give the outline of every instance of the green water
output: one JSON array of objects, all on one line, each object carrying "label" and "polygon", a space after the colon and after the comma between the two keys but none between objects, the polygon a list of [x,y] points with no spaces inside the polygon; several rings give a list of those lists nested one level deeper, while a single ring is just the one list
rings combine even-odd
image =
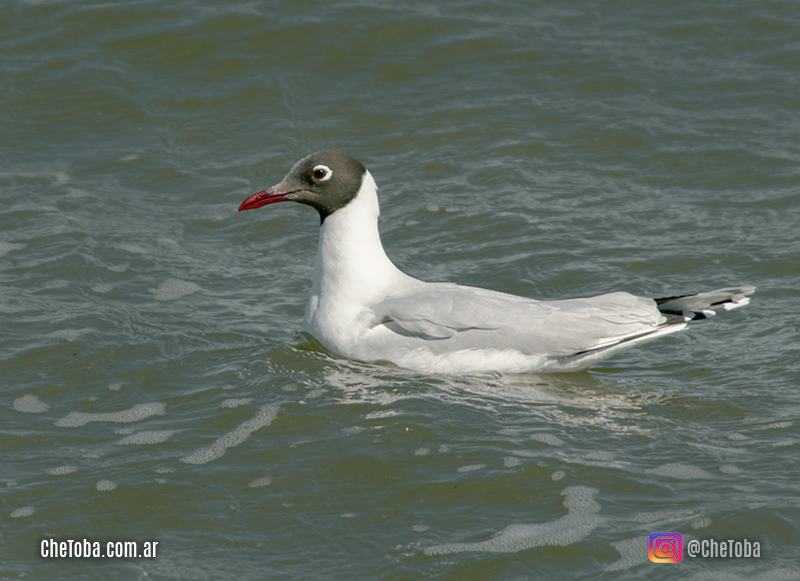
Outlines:
[{"label": "green water", "polygon": [[[408,3],[72,1],[5,2],[0,27],[0,531],[0,577],[14,579],[273,579],[438,578],[459,579],[798,579],[800,532],[800,365],[798,355],[800,299],[800,4],[790,0],[767,2]],[[554,376],[447,377],[338,360],[321,352],[299,335],[316,245],[317,217],[309,208],[283,205],[237,215],[242,198],[278,180],[301,155],[335,145],[366,163],[381,188],[383,245],[399,266],[418,278],[459,282],[540,298],[562,298],[622,289],[650,297],[748,283],[760,287],[751,306],[625,353],[589,372]],[[679,531],[690,537],[758,539],[763,553],[758,560],[685,560],[678,565],[650,564],[644,547],[652,531]],[[159,540],[156,560],[43,560],[38,542],[49,537]]]}]

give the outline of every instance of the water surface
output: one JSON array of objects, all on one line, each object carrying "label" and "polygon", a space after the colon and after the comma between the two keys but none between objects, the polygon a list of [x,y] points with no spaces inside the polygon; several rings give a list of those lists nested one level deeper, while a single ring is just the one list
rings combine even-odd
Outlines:
[{"label": "water surface", "polygon": [[[800,9],[795,2],[504,3],[276,2],[144,2],[11,1],[0,23],[3,122],[0,126],[0,535],[4,578],[243,579],[286,578],[592,578],[797,579],[800,518],[798,451],[800,211]],[[317,218],[309,208],[285,205],[237,215],[243,197],[277,181],[296,159],[318,148],[341,147],[368,165],[381,188],[383,245],[400,267],[420,279],[456,281],[539,298],[559,298],[619,290],[654,296],[746,283],[760,286],[752,306],[618,356],[588,373],[547,376],[446,377],[343,361],[326,355],[299,335],[316,242]],[[686,560],[678,565],[653,565],[646,561],[646,536],[657,529],[699,537],[759,539],[760,561]],[[36,555],[42,537],[160,540],[159,558],[151,561],[44,561]]]}]

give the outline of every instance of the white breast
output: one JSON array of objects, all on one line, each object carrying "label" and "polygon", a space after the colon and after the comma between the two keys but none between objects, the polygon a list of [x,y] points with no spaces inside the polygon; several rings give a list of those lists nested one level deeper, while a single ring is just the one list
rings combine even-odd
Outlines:
[{"label": "white breast", "polygon": [[375,181],[367,170],[363,176],[361,187],[353,200],[327,217],[321,226],[312,291],[308,303],[305,318],[305,328],[328,349],[343,356],[354,357],[359,340],[374,322],[369,306],[397,292],[404,292],[422,283],[403,273],[386,256],[380,239],[378,227],[379,206]]}]

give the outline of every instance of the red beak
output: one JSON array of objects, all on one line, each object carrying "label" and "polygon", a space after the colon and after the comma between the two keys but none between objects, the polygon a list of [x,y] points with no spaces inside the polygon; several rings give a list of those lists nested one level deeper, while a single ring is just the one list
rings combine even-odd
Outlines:
[{"label": "red beak", "polygon": [[286,201],[290,192],[277,192],[274,187],[263,190],[252,195],[245,199],[241,204],[238,211],[243,211],[252,210],[268,204]]}]

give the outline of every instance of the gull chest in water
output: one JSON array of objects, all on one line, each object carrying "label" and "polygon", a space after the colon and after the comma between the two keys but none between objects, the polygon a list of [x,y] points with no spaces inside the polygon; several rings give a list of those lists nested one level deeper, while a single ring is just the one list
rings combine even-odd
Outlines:
[{"label": "gull chest in water", "polygon": [[755,287],[744,286],[656,299],[616,292],[585,298],[544,301],[458,284],[420,281],[400,271],[385,254],[378,230],[379,205],[376,182],[362,164],[338,150],[324,150],[298,161],[278,185],[250,196],[239,206],[242,211],[277,202],[296,201],[316,208],[321,224],[312,288],[305,315],[305,329],[334,354],[363,361],[389,361],[406,368],[447,373],[568,371],[583,369],[622,350],[685,328],[688,323],[746,305]]}]

